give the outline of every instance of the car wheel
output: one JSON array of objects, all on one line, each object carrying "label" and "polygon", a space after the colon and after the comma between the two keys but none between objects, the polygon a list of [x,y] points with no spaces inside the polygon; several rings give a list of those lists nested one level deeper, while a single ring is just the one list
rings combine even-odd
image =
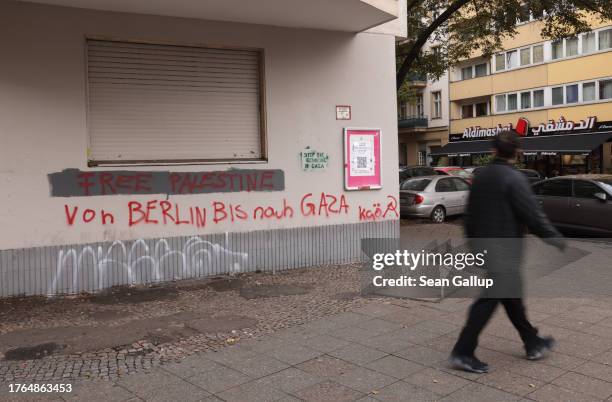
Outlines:
[{"label": "car wheel", "polygon": [[433,210],[431,214],[431,218],[434,223],[442,223],[444,222],[446,218],[446,214],[445,209],[441,206],[436,206]]}]

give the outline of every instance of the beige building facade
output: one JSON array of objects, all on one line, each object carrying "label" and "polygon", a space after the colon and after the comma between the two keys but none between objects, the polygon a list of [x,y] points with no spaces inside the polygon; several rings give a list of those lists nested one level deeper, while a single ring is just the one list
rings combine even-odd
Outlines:
[{"label": "beige building facade", "polygon": [[[115,285],[145,283],[234,272],[281,269],[314,264],[349,262],[361,258],[360,239],[369,235],[397,236],[397,134],[394,49],[396,36],[405,33],[405,11],[397,0],[289,1],[171,1],[144,2],[50,0],[37,2],[0,1],[0,133],[3,145],[0,149],[0,227],[0,296],[95,291]],[[348,192],[345,187],[343,132],[348,126],[380,129],[383,155],[379,156],[381,188]],[[316,163],[305,164],[305,155],[317,157]]]},{"label": "beige building facade", "polygon": [[449,156],[449,163],[472,165],[478,156],[488,152],[486,142],[497,130],[509,128],[516,129],[524,136],[524,166],[538,170],[546,177],[561,174],[596,172],[612,172],[612,151],[607,132],[612,131],[612,42],[612,24],[593,19],[592,30],[574,37],[551,42],[540,35],[542,23],[536,20],[520,24],[517,36],[504,41],[504,50],[490,58],[477,57],[463,62],[450,72],[450,139],[457,141],[440,152],[440,156]]}]

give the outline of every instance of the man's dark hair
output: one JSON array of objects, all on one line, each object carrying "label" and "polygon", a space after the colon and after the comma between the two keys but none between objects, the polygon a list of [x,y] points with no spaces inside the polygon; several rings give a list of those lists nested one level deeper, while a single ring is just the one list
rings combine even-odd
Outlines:
[{"label": "man's dark hair", "polygon": [[518,149],[520,148],[520,143],[518,135],[513,131],[503,131],[496,136],[493,141],[493,146],[496,151],[498,156],[505,159],[511,159],[515,157]]}]

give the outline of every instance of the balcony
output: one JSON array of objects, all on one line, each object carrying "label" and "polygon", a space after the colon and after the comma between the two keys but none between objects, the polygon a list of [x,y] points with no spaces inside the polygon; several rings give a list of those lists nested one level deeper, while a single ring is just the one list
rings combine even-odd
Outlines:
[{"label": "balcony", "polygon": [[411,73],[406,77],[406,81],[409,82],[410,87],[417,87],[421,88],[426,86],[427,84],[427,79],[426,74]]},{"label": "balcony", "polygon": [[428,126],[428,120],[427,116],[403,116],[405,117],[398,120],[398,129],[426,129]]},{"label": "balcony", "polygon": [[144,1],[108,0],[31,0],[35,2],[61,6],[110,11],[201,19],[206,20],[234,22],[297,28],[316,29],[351,32],[359,32],[399,18],[405,25],[405,15],[401,17],[398,0],[250,0],[148,0]]}]

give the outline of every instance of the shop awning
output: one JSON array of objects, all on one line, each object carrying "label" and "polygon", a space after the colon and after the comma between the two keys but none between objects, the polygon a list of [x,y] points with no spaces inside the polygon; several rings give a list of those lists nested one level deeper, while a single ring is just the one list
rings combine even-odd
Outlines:
[{"label": "shop awning", "polygon": [[430,155],[435,156],[460,156],[465,155],[487,153],[491,152],[492,148],[492,140],[478,140],[476,141],[471,141],[451,142],[437,150],[430,153]]},{"label": "shop awning", "polygon": [[[524,154],[545,154],[549,153],[562,154],[587,154],[600,145],[608,141],[612,138],[612,131],[587,134],[563,135],[539,137],[530,137],[521,139],[522,147]],[[467,156],[473,154],[490,153],[492,148],[492,140],[478,140],[472,141],[452,142],[431,153],[432,156]]]},{"label": "shop awning", "polygon": [[532,153],[536,154],[544,153],[571,154],[587,154],[600,145],[608,141],[612,136],[612,132],[602,132],[604,133],[583,134],[565,135],[542,137],[531,137],[522,139],[522,147],[524,153]]}]

